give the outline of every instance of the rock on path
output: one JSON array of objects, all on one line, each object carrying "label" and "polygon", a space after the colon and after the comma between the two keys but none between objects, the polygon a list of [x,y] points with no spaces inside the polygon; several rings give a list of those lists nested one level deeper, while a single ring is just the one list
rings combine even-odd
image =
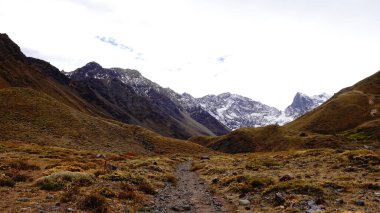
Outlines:
[{"label": "rock on path", "polygon": [[170,184],[165,187],[155,198],[154,204],[152,212],[182,212],[201,213],[205,212],[209,213],[230,212],[234,212],[233,210],[225,200],[212,194],[207,186],[198,176],[195,172],[191,171],[191,161],[187,161],[179,165],[176,172],[177,182],[175,185]]}]

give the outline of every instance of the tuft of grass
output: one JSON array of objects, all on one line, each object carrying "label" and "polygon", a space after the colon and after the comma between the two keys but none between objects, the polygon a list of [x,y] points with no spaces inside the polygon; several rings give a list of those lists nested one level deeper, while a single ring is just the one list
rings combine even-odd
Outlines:
[{"label": "tuft of grass", "polygon": [[301,180],[291,180],[284,182],[280,182],[272,186],[265,190],[263,194],[265,195],[274,192],[280,192],[291,193],[307,195],[314,196],[322,197],[325,193],[322,187],[319,186],[315,184]]},{"label": "tuft of grass", "polygon": [[109,174],[101,175],[100,177],[105,180],[117,182],[118,181],[126,181],[130,180],[131,176],[128,174],[113,173]]},{"label": "tuft of grass", "polygon": [[238,192],[245,193],[264,188],[269,186],[273,184],[274,182],[272,178],[268,177],[254,175],[250,175],[246,174],[244,175],[239,175],[231,176],[223,178],[220,182],[221,185],[226,186],[230,186],[230,190]]},{"label": "tuft of grass", "polygon": [[42,189],[44,190],[53,191],[61,190],[62,189],[69,184],[79,186],[85,186],[90,185],[93,181],[93,177],[87,173],[75,172],[63,171],[65,172],[60,172],[54,173],[48,176],[43,177],[38,180],[36,184],[38,186]]},{"label": "tuft of grass", "polygon": [[191,171],[196,171],[204,168],[206,166],[204,164],[195,162],[192,162],[191,169]]}]

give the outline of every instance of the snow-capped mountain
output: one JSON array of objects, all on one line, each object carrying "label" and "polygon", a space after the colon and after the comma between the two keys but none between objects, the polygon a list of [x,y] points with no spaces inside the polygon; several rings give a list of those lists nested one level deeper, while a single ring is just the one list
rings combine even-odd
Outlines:
[{"label": "snow-capped mountain", "polygon": [[[235,129],[243,127],[256,127],[274,124],[282,125],[293,120],[320,105],[331,96],[324,94],[310,97],[301,93],[297,93],[292,104],[283,111],[275,108],[242,96],[228,93],[224,93],[219,95],[208,95],[201,98],[195,98],[188,93],[179,94],[169,88],[164,88],[141,75],[138,71],[129,69],[113,68],[107,69],[102,67],[95,62],[90,62],[85,66],[70,73],[65,73],[69,78],[76,81],[81,86],[78,90],[84,96],[92,101],[99,99],[100,105],[111,114],[124,122],[137,124],[149,127],[165,135],[171,135],[167,132],[183,132],[179,135],[175,135],[175,137],[185,138],[194,134],[194,132],[219,135],[227,133],[231,129]],[[95,88],[96,92],[92,91],[84,92],[89,83],[92,90]],[[112,103],[113,107],[108,103],[103,103],[105,99]],[[165,129],[169,125],[169,129],[162,131],[160,125]],[[123,88],[119,87],[121,82]],[[179,126],[181,130],[175,129]],[[104,97],[99,98],[100,94]],[[181,124],[176,123],[180,121]],[[102,82],[102,85],[98,81]]]},{"label": "snow-capped mountain", "polygon": [[293,119],[297,118],[317,107],[329,99],[331,96],[325,93],[323,93],[319,95],[311,96],[311,97],[304,94],[298,92],[295,96],[293,100],[292,104],[285,109],[285,115]]},{"label": "snow-capped mountain", "polygon": [[235,129],[245,127],[258,127],[273,124],[277,124],[282,125],[291,121],[318,106],[331,97],[325,93],[323,94],[310,97],[301,93],[297,93],[292,104],[283,111],[242,96],[228,93],[224,93],[219,95],[208,95],[201,98],[186,98],[192,102],[195,102],[217,119],[222,123],[231,129]]},{"label": "snow-capped mountain", "polygon": [[182,96],[169,88],[164,88],[141,75],[138,71],[129,69],[113,68],[104,68],[95,62],[91,62],[82,67],[70,73],[65,73],[71,80],[75,81],[77,91],[86,99],[90,102],[95,103],[106,112],[121,121],[126,123],[137,124],[151,129],[163,135],[186,139],[189,137],[199,135],[221,135],[229,132],[229,129],[202,108],[194,108],[182,101]]},{"label": "snow-capped mountain", "polygon": [[221,122],[231,129],[235,129],[243,127],[256,127],[268,125],[277,123],[282,124],[289,121],[283,114],[280,110],[274,108],[253,100],[249,98],[234,94],[226,93],[218,95],[208,95],[201,98],[196,99],[199,105],[207,111]]}]

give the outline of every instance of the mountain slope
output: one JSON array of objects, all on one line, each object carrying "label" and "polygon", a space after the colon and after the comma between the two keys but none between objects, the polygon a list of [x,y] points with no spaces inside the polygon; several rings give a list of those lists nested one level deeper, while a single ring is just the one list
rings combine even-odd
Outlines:
[{"label": "mountain slope", "polygon": [[106,116],[93,106],[84,101],[76,92],[69,87],[69,79],[65,76],[56,68],[44,61],[27,57],[23,54],[18,46],[5,34],[0,34],[0,88],[17,87],[26,87],[41,91],[49,95],[71,107],[84,112],[95,115],[99,115]]},{"label": "mountain slope", "polygon": [[17,140],[70,148],[118,152],[129,152],[141,154],[160,153],[170,153],[181,152],[190,153],[207,152],[207,149],[198,145],[188,142],[164,137],[138,126],[123,124],[115,121],[89,115],[78,111],[65,105],[49,96],[45,94],[29,88],[15,88],[0,89],[0,140]]},{"label": "mountain slope", "polygon": [[126,123],[137,124],[151,129],[163,135],[186,139],[192,136],[199,135],[214,135],[227,133],[228,129],[226,128],[210,115],[211,119],[204,122],[198,118],[203,118],[202,114],[209,114],[203,110],[197,111],[192,111],[180,101],[182,96],[169,89],[164,88],[142,76],[138,71],[134,70],[115,68],[107,69],[94,62],[91,62],[81,68],[66,74],[70,79],[76,82],[75,88],[87,101],[91,102],[100,107],[117,119]]},{"label": "mountain slope", "polygon": [[287,125],[290,128],[326,134],[333,134],[350,130],[360,130],[371,129],[371,133],[367,132],[369,137],[372,135],[380,139],[379,134],[380,129],[378,127],[380,104],[380,72],[378,72],[373,75],[363,80],[352,86],[342,90],[333,96],[330,100],[319,107]]}]

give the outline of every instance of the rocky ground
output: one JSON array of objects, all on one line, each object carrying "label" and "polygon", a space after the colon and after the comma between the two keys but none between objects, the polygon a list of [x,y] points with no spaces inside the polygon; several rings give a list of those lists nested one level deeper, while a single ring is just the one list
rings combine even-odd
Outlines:
[{"label": "rocky ground", "polygon": [[380,152],[367,147],[357,150],[316,149],[310,150],[241,154],[230,155],[226,154],[216,154],[208,156],[179,155],[136,156],[131,153],[118,154],[69,149],[45,146],[14,141],[2,141],[0,145],[0,201],[0,212],[177,212],[351,212],[380,212]]},{"label": "rocky ground", "polygon": [[176,173],[177,181],[175,184],[169,184],[156,196],[152,210],[152,212],[206,212],[210,213],[225,212],[234,212],[233,207],[223,199],[218,196],[214,195],[210,191],[208,185],[203,182],[195,172],[191,170],[191,161],[186,161],[178,166]]}]

